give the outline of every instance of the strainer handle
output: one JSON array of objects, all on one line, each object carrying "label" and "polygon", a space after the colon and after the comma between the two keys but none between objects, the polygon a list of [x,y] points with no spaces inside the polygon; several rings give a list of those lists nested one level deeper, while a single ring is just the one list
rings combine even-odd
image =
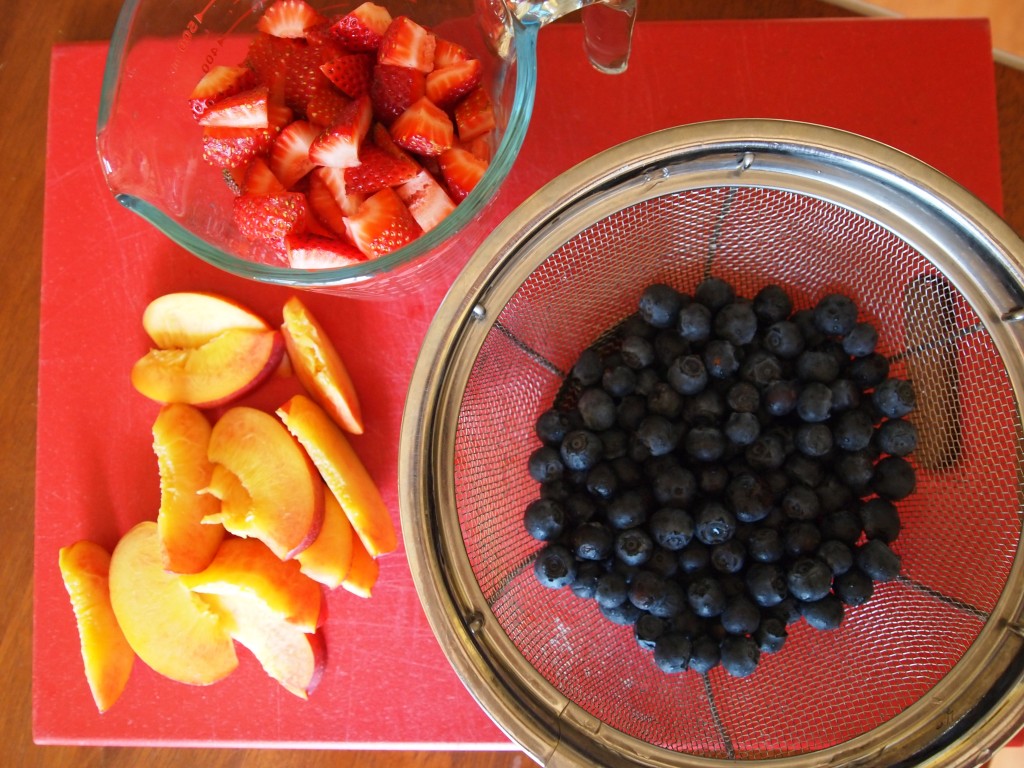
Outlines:
[{"label": "strainer handle", "polygon": [[543,25],[580,9],[584,31],[584,47],[590,61],[597,70],[610,74],[619,74],[627,69],[638,0],[505,0],[521,22]]}]

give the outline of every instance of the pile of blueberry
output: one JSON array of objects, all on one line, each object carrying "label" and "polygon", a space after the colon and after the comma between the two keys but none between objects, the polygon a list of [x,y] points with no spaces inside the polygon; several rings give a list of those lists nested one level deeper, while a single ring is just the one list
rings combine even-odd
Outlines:
[{"label": "pile of blueberry", "polygon": [[763,654],[780,651],[787,637],[787,626],[801,619],[820,631],[839,627],[846,606],[860,606],[872,596],[875,582],[896,579],[902,563],[890,547],[902,528],[895,503],[915,491],[915,472],[907,457],[918,445],[914,424],[905,418],[916,406],[912,382],[890,376],[890,361],[876,350],[878,335],[871,323],[859,322],[857,305],[843,294],[828,294],[812,308],[797,311],[785,289],[769,284],[751,299],[739,297],[730,283],[714,277],[701,281],[691,296],[661,283],[645,288],[636,312],[581,353],[555,402],[534,425],[541,444],[529,457],[529,473],[540,485],[540,495],[524,510],[525,529],[542,544],[533,567],[540,584],[595,601],[602,614],[616,624],[632,626],[637,641],[664,672],[708,671],[720,664],[731,676],[751,675]]}]

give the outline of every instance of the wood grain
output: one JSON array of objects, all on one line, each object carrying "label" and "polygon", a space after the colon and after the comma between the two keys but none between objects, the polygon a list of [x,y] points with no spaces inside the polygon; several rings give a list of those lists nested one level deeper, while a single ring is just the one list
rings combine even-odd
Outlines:
[{"label": "wood grain", "polygon": [[[194,768],[308,768],[358,766],[362,768],[519,768],[533,763],[521,753],[403,752],[138,749],[34,746],[31,735],[31,688],[32,570],[37,344],[39,316],[40,263],[50,49],[55,43],[110,39],[120,6],[120,0],[52,0],[43,6],[31,3],[6,3],[5,23],[0,28],[0,93],[5,94],[4,127],[0,134],[0,156],[5,164],[3,204],[0,208],[0,241],[4,249],[0,262],[5,267],[0,286],[0,370],[4,371],[0,388],[0,536],[4,549],[0,570],[4,597],[0,617],[0,688],[3,692],[3,717],[0,721],[0,765],[22,768]],[[1006,218],[1018,232],[1024,232],[1024,139],[1020,127],[1024,122],[1024,72],[997,67],[1002,136]],[[850,12],[815,0],[776,0],[754,3],[731,0],[641,0],[644,18],[675,18],[834,16]],[[94,259],[102,270],[102,254],[82,254],[82,258]],[[1013,7],[1018,0],[1002,0]]]}]

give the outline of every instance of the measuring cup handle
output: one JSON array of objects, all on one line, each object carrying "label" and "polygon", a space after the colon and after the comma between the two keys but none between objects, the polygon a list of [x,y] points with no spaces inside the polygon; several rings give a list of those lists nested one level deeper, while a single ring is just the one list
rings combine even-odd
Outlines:
[{"label": "measuring cup handle", "polygon": [[543,25],[574,11],[581,10],[584,33],[584,48],[593,66],[602,72],[614,74],[623,72],[627,68],[638,0],[503,0],[521,22]]}]

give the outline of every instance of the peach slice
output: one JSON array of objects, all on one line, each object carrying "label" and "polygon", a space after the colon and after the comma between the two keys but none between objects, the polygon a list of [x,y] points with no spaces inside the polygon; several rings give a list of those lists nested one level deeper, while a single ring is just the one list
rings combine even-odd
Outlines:
[{"label": "peach slice", "polygon": [[307,549],[297,555],[302,573],[332,589],[340,586],[348,574],[352,559],[354,533],[350,523],[333,493],[328,489],[325,493],[324,520],[319,536]]},{"label": "peach slice", "polygon": [[69,596],[76,620],[87,682],[96,705],[100,713],[106,712],[117,700],[127,685],[135,659],[135,654],[125,637],[112,608],[108,580],[111,557],[103,547],[90,541],[82,540],[59,550],[58,561],[64,584]]},{"label": "peach slice", "polygon": [[321,407],[303,394],[292,396],[277,412],[284,424],[305,449],[329,488],[333,492],[370,556],[376,557],[397,549],[397,537],[393,521],[375,483],[342,431]]},{"label": "peach slice", "polygon": [[348,372],[335,347],[319,322],[297,296],[291,296],[284,305],[282,331],[287,351],[299,380],[315,401],[344,429],[354,434],[362,434],[364,429],[359,399]]},{"label": "peach slice", "polygon": [[279,332],[229,328],[198,347],[175,349],[154,349],[136,362],[131,371],[131,382],[137,391],[155,401],[162,403],[180,402],[202,407],[212,407],[224,404],[249,392],[277,369],[284,351],[283,340]]},{"label": "peach slice", "polygon": [[209,485],[201,492],[216,498],[220,503],[219,509],[203,518],[203,524],[221,525],[230,532],[243,537],[247,535],[249,517],[252,506],[252,499],[239,478],[220,464],[213,464]]},{"label": "peach slice", "polygon": [[379,575],[379,563],[369,553],[358,537],[354,537],[351,564],[348,572],[342,583],[342,587],[354,595],[365,598],[371,597],[372,589],[376,582]]},{"label": "peach slice", "polygon": [[199,347],[227,330],[235,329],[257,331],[267,331],[271,328],[263,319],[246,307],[228,298],[213,293],[199,292],[176,292],[163,295],[150,302],[144,311],[142,318],[143,327],[157,348],[163,349]]},{"label": "peach slice", "polygon": [[224,678],[236,668],[238,663],[233,641],[217,614],[197,595],[193,594],[178,575],[164,570],[156,521],[145,521],[137,524],[122,537],[112,552],[109,575],[110,599],[114,613],[128,643],[141,660],[157,672],[172,680],[193,685],[208,685]]},{"label": "peach slice", "polygon": [[233,638],[253,654],[267,674],[291,693],[305,700],[321,680],[326,663],[326,648],[321,633],[307,633],[284,621],[255,595],[244,593],[231,594],[211,594],[202,596],[219,615]]},{"label": "peach slice", "polygon": [[251,504],[243,519],[237,522],[224,518],[225,527],[239,535],[254,537],[264,542],[278,558],[289,559],[310,545],[318,536],[323,519],[324,497],[323,481],[303,448],[274,416],[253,407],[236,406],[227,410],[213,426],[207,456],[238,478],[251,499]]},{"label": "peach slice", "polygon": [[225,595],[245,594],[257,596],[277,618],[307,632],[314,632],[319,623],[322,598],[321,586],[300,571],[299,562],[292,560],[281,560],[264,544],[256,539],[229,538],[224,540],[208,568],[198,573],[181,575],[183,583],[195,593]]},{"label": "peach slice", "polygon": [[203,525],[203,519],[219,511],[220,504],[214,496],[200,492],[210,484],[213,467],[206,455],[212,427],[205,415],[191,405],[171,404],[161,407],[152,429],[154,450],[158,459],[161,499],[157,520],[163,566],[168,570],[181,573],[196,572],[208,567],[223,538],[224,530],[221,525]]}]

